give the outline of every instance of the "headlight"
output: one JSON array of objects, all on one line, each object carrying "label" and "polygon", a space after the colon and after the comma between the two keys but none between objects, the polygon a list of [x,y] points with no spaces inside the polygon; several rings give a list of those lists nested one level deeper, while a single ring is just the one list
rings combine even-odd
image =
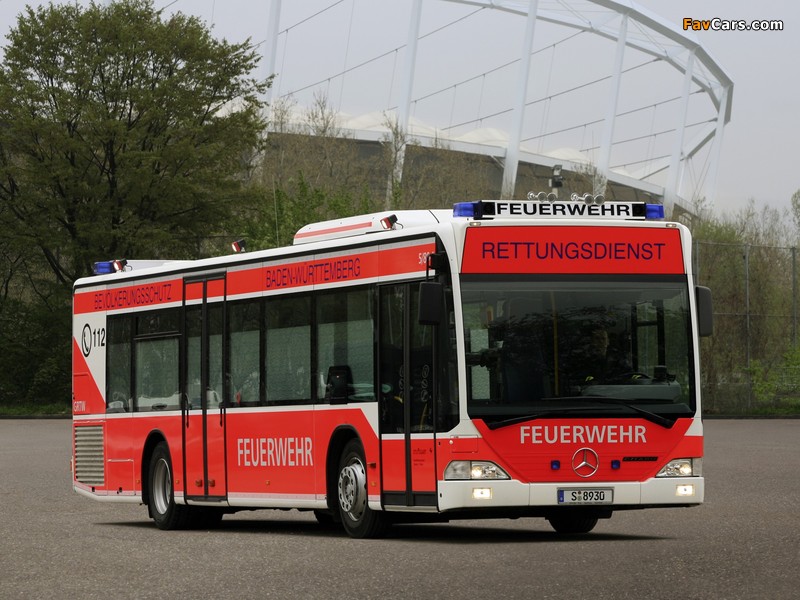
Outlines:
[{"label": "headlight", "polygon": [[702,458],[685,458],[683,459],[675,459],[670,461],[657,473],[656,477],[681,477],[702,476]]},{"label": "headlight", "polygon": [[445,470],[444,476],[445,480],[485,480],[510,479],[509,475],[500,467],[494,463],[487,461],[451,461]]}]

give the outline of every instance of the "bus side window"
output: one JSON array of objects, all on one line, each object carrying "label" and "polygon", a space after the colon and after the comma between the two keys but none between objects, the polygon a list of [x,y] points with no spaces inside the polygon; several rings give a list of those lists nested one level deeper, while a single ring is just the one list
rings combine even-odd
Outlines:
[{"label": "bus side window", "polygon": [[180,409],[179,368],[179,343],[181,315],[180,308],[169,308],[137,313],[135,319],[133,355],[134,363],[134,411],[152,411],[175,410]]},{"label": "bus side window", "polygon": [[128,315],[108,317],[107,375],[106,379],[107,383],[106,395],[107,413],[131,412],[131,359],[132,337],[132,318]]},{"label": "bus side window", "polygon": [[137,340],[135,354],[136,411],[142,411],[176,410],[180,408],[179,401],[179,346],[178,337],[171,337]]},{"label": "bus side window", "polygon": [[[373,315],[373,291],[367,287],[355,290],[339,291],[318,296],[316,300],[318,400],[329,402],[359,402],[375,400],[374,365],[374,337],[375,325]],[[349,378],[346,395],[338,394],[335,399],[330,397],[329,385],[331,372],[338,373],[338,379]]]},{"label": "bus side window", "polygon": [[231,304],[228,308],[229,328],[228,326],[230,366],[229,379],[229,391],[230,405],[235,408],[241,406],[255,406],[260,404],[261,396],[260,392],[261,384],[261,311],[262,303],[257,300]]},{"label": "bus side window", "polygon": [[267,300],[266,309],[266,347],[265,358],[266,380],[266,403],[270,405],[305,401],[311,402],[311,307],[310,296],[302,296],[280,297]]}]

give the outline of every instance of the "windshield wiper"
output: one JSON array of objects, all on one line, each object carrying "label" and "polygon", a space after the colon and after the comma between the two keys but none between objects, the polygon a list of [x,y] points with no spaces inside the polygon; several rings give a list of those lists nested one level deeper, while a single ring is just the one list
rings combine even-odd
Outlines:
[{"label": "windshield wiper", "polygon": [[603,404],[607,404],[626,407],[640,414],[647,420],[663,427],[669,429],[674,425],[677,419],[670,419],[629,403],[629,401],[619,398],[603,396],[582,396],[581,399]]},{"label": "windshield wiper", "polygon": [[[515,417],[494,422],[486,422],[487,427],[491,430],[493,430],[531,420],[535,420],[544,417],[556,416],[569,413],[586,411],[587,407],[583,406],[579,407],[575,406],[568,407],[547,409],[537,413]],[[596,407],[591,410],[598,410]],[[602,408],[609,410],[604,407]]]},{"label": "windshield wiper", "polygon": [[[600,396],[575,396],[571,397],[546,398],[542,400],[555,401],[576,401],[625,407],[639,414],[645,419],[667,429],[671,429],[677,419],[670,419],[628,403],[625,399]],[[565,407],[548,409],[537,413],[516,417],[494,422],[487,422],[487,427],[492,430],[531,420],[576,412],[597,410],[601,409],[612,410],[611,406],[606,407],[588,406],[571,406]]]}]

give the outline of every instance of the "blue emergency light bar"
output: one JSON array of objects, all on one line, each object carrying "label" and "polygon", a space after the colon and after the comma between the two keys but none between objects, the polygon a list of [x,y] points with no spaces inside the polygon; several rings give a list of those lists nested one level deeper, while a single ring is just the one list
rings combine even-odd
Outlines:
[{"label": "blue emergency light bar", "polygon": [[453,217],[466,217],[479,219],[483,218],[482,201],[474,201],[472,202],[458,202],[453,205]]},{"label": "blue emergency light bar", "polygon": [[588,195],[581,198],[585,201],[508,201],[484,200],[456,203],[453,207],[453,216],[477,219],[496,218],[577,218],[655,220],[664,219],[664,205],[639,202],[603,202],[601,196],[598,203],[586,201]]},{"label": "blue emergency light bar", "polygon": [[663,220],[665,217],[664,206],[660,204],[652,204],[646,203],[645,206],[646,211],[645,218],[648,220]]},{"label": "blue emergency light bar", "polygon": [[116,260],[95,262],[93,265],[93,273],[96,275],[109,274],[123,271],[127,264],[127,259],[122,259],[120,260]]}]

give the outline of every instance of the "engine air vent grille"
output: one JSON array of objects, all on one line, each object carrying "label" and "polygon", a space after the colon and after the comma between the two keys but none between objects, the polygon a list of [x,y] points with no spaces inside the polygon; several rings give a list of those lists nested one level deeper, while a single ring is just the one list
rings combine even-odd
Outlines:
[{"label": "engine air vent grille", "polygon": [[87,485],[96,486],[102,486],[104,482],[104,435],[102,426],[77,426],[75,430],[75,476],[78,481]]}]

